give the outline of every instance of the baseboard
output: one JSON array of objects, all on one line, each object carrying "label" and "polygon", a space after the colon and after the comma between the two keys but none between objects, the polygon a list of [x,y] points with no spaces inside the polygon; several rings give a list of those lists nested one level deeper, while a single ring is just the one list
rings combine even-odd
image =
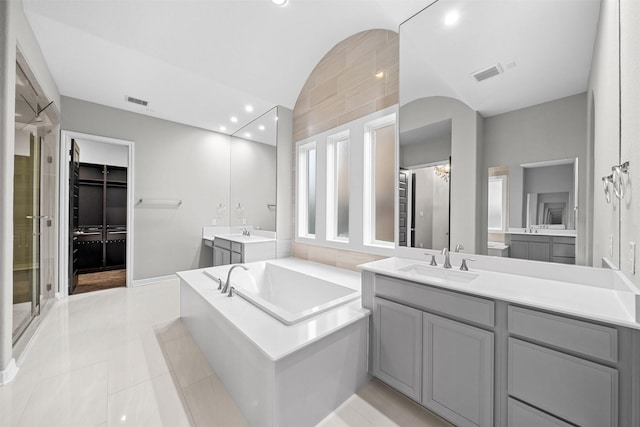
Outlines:
[{"label": "baseboard", "polygon": [[150,278],[143,279],[133,280],[132,285],[132,287],[144,286],[160,282],[176,279],[178,277],[174,274],[171,275],[161,276]]},{"label": "baseboard", "polygon": [[16,364],[14,359],[12,358],[7,366],[4,370],[0,371],[0,386],[6,385],[12,381],[16,376],[19,369]]}]

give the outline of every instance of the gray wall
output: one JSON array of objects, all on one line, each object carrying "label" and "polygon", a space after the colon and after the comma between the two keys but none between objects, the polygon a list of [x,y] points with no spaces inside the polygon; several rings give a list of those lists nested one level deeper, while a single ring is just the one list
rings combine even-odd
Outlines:
[{"label": "gray wall", "polygon": [[444,161],[449,159],[451,155],[451,138],[435,138],[424,142],[405,145],[401,145],[399,149],[400,153],[400,166],[409,169],[413,166],[428,164],[438,161]]},{"label": "gray wall", "polygon": [[[276,204],[276,147],[274,146],[247,140],[241,138],[231,137],[230,206],[229,210],[231,225],[241,225],[248,224],[265,230],[276,231],[276,209],[267,207],[267,204]],[[235,208],[239,202],[243,209]]]},{"label": "gray wall", "polygon": [[[518,198],[517,185],[512,185],[512,170],[514,183],[518,181],[516,175],[521,164],[573,158],[579,158],[579,183],[586,183],[587,175],[587,96],[583,93],[487,118],[484,121],[484,161],[483,174],[485,209],[487,196],[486,187],[489,167],[508,166],[510,171],[509,195],[511,200]],[[586,185],[580,185],[578,192],[578,205],[579,211],[577,228],[579,237],[576,262],[583,265],[586,261],[586,230],[587,190]],[[523,217],[522,204],[518,210],[515,203],[510,204],[510,227],[516,226],[511,221]]]},{"label": "gray wall", "polygon": [[[210,264],[211,250],[203,250],[201,237],[203,224],[209,224],[216,216],[218,203],[229,203],[229,136],[125,111],[86,102],[71,98],[62,97],[62,129],[125,140],[134,141],[134,198],[177,199],[184,201],[178,208],[164,208],[136,205],[134,212],[134,280],[173,274],[177,271],[196,268]],[[222,218],[217,225],[227,225],[228,218]]]}]

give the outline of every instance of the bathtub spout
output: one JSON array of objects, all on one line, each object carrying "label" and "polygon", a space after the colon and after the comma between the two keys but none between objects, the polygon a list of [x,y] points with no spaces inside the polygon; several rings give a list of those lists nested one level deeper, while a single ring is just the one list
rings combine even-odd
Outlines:
[{"label": "bathtub spout", "polygon": [[[245,266],[241,264],[236,264],[231,267],[228,272],[227,279],[222,289],[222,293],[226,293],[230,288],[230,280],[231,274],[233,270],[239,267],[245,270],[245,271],[249,269]],[[229,292],[229,296],[233,296],[231,292]]]}]

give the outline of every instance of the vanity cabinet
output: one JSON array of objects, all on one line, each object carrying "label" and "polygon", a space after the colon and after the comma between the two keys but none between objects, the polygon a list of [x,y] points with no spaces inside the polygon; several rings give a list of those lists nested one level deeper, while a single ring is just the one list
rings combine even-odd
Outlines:
[{"label": "vanity cabinet", "polygon": [[377,276],[374,306],[372,341],[373,375],[458,426],[493,426],[494,333],[464,322],[488,325],[493,325],[493,301],[381,276]]},{"label": "vanity cabinet", "polygon": [[213,265],[216,266],[240,263],[244,263],[243,254],[243,244],[216,237],[213,243]]},{"label": "vanity cabinet", "polygon": [[554,262],[568,264],[575,264],[575,237],[571,236],[557,236],[534,234],[515,234],[507,233],[505,236],[505,244],[509,245],[510,249],[510,257],[515,258],[537,261]]},{"label": "vanity cabinet", "polygon": [[243,243],[219,237],[215,237],[213,243],[213,265],[215,266],[242,263],[246,263],[276,258],[276,243],[275,239],[271,240],[256,241],[243,242]]},{"label": "vanity cabinet", "polygon": [[533,427],[613,427],[640,426],[640,331],[568,315],[552,312],[365,271],[363,275],[363,306],[373,310],[371,336],[372,375],[458,426]]}]

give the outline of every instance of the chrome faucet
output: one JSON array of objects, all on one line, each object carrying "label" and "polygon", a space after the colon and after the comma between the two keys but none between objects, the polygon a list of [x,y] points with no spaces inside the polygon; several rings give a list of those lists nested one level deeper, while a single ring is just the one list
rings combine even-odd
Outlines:
[{"label": "chrome faucet", "polygon": [[246,227],[242,227],[242,235],[245,236],[250,236],[250,232]]},{"label": "chrome faucet", "polygon": [[459,244],[456,244],[454,251],[456,252],[460,252],[460,250],[464,250],[464,247],[462,243],[457,243]]},{"label": "chrome faucet", "polygon": [[446,248],[443,248],[442,253],[444,256],[444,262],[443,266],[445,269],[449,269],[453,267],[452,266],[450,262],[450,254],[448,248],[444,247]]},{"label": "chrome faucet", "polygon": [[232,296],[232,291],[230,285],[230,279],[232,271],[238,267],[244,269],[245,271],[249,270],[247,267],[241,264],[236,264],[231,267],[228,272],[227,279],[221,292],[224,293],[229,292],[228,296]]}]

